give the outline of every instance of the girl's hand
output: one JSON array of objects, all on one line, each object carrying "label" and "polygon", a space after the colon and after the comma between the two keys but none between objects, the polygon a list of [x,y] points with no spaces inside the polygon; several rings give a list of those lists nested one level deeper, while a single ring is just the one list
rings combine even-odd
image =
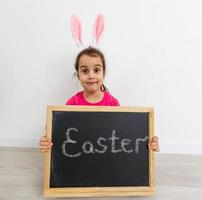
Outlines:
[{"label": "girl's hand", "polygon": [[159,150],[160,152],[159,145],[158,139],[159,141],[158,137],[155,136],[151,138],[148,144],[149,149],[151,149],[156,152],[159,152]]},{"label": "girl's hand", "polygon": [[44,136],[43,135],[40,139],[40,143],[39,148],[41,153],[42,152],[43,153],[48,151],[50,148],[51,150],[51,148],[53,144],[48,137]]}]

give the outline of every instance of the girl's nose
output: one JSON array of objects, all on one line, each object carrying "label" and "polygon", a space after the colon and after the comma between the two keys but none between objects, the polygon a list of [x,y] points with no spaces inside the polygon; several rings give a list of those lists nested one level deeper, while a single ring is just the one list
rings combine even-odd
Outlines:
[{"label": "girl's nose", "polygon": [[95,77],[95,75],[93,71],[92,71],[90,72],[89,73],[89,74],[88,78],[92,78],[91,79]]}]

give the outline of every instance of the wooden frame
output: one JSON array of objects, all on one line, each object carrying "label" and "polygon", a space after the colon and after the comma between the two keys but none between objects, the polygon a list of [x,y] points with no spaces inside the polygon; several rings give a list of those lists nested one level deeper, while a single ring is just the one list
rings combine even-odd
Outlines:
[{"label": "wooden frame", "polygon": [[[149,187],[94,187],[60,188],[50,188],[49,184],[50,180],[50,166],[51,152],[50,150],[45,154],[44,185],[44,197],[83,197],[106,196],[135,196],[154,195],[154,154],[152,150],[149,150]],[[106,112],[149,112],[149,140],[154,136],[154,112],[153,108],[149,107],[127,107],[119,106],[121,107],[116,107],[98,106],[100,107],[92,106],[53,106],[48,106],[47,113],[47,137],[51,138],[52,129],[51,125],[52,121],[52,111],[75,111]]]}]

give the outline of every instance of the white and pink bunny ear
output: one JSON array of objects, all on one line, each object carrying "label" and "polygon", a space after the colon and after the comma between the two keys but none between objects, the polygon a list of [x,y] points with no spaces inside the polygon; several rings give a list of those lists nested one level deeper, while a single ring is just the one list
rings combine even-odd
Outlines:
[{"label": "white and pink bunny ear", "polygon": [[71,18],[71,28],[73,37],[77,45],[78,46],[82,46],[83,44],[81,37],[82,28],[80,19],[76,16],[74,14]]},{"label": "white and pink bunny ear", "polygon": [[98,15],[97,16],[94,23],[93,30],[93,36],[96,41],[96,44],[98,44],[100,38],[104,30],[104,16],[100,14]]}]

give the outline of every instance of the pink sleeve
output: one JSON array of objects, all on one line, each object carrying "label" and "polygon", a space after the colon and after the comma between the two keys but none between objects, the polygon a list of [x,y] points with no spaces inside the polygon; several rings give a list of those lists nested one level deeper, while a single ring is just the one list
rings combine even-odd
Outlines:
[{"label": "pink sleeve", "polygon": [[114,106],[120,106],[119,101],[116,99],[114,99]]},{"label": "pink sleeve", "polygon": [[69,99],[68,99],[66,103],[64,104],[67,105],[75,105],[75,102],[73,97]]}]

